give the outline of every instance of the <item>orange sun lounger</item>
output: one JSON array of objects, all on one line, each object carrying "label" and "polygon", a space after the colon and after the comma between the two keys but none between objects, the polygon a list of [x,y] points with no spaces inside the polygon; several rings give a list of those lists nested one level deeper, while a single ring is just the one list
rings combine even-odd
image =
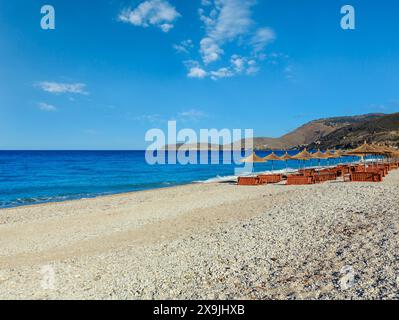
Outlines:
[{"label": "orange sun lounger", "polygon": [[259,185],[259,178],[257,177],[239,177],[238,180],[238,185],[248,186]]},{"label": "orange sun lounger", "polygon": [[315,183],[319,183],[329,181],[333,181],[337,179],[337,173],[333,172],[321,172],[321,173],[314,175],[314,177]]},{"label": "orange sun lounger", "polygon": [[282,175],[272,174],[274,175],[260,175],[258,176],[260,185],[261,184],[267,184],[278,183],[282,181]]},{"label": "orange sun lounger", "polygon": [[313,176],[292,175],[291,176],[290,174],[287,178],[287,185],[303,185],[314,184],[315,182]]},{"label": "orange sun lounger", "polygon": [[381,182],[382,180],[382,175],[381,173],[373,172],[354,172],[356,173],[351,173],[350,177],[350,181],[355,182]]}]

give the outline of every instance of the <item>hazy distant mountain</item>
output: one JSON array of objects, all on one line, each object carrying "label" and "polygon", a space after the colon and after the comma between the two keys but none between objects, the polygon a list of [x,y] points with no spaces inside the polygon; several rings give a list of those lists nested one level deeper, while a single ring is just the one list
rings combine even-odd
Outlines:
[{"label": "hazy distant mountain", "polygon": [[[383,114],[369,114],[354,116],[336,117],[320,119],[309,122],[294,130],[278,138],[258,137],[253,139],[254,149],[258,150],[279,149],[291,149],[306,146],[313,149],[318,148],[324,149],[329,148],[344,148],[357,146],[366,140],[369,142],[382,142],[394,145],[399,145],[399,113],[389,115]],[[221,148],[219,145],[202,143],[186,146],[185,150],[217,150]],[[241,150],[244,140],[240,140],[230,145],[224,145],[225,149],[233,148],[235,150]],[[181,146],[181,144],[168,146],[168,150],[175,150]]]},{"label": "hazy distant mountain", "polygon": [[355,123],[351,125],[348,125],[336,130],[311,144],[311,148],[320,148],[324,149],[329,148],[349,148],[357,146],[365,141],[369,143],[385,143],[390,145],[399,146],[399,113],[384,115],[376,118],[368,119],[359,123]]},{"label": "hazy distant mountain", "polygon": [[[254,138],[254,148],[258,150],[267,149],[289,149],[308,145],[319,141],[324,137],[341,128],[361,123],[367,120],[373,120],[378,119],[384,116],[384,114],[366,114],[366,115],[338,117],[320,119],[309,122],[279,138],[270,138],[262,137]],[[234,149],[239,149],[243,141],[234,142]]]}]

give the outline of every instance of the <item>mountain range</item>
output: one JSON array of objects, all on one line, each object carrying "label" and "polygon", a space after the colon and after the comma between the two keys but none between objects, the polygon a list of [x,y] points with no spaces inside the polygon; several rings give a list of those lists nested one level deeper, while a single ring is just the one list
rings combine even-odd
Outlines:
[{"label": "mountain range", "polygon": [[[390,114],[375,113],[362,115],[325,118],[311,121],[288,133],[278,138],[264,137],[257,137],[253,139],[253,145],[255,150],[266,150],[273,149],[277,150],[292,149],[307,147],[311,149],[346,148],[351,148],[356,147],[366,141],[370,143],[383,143],[395,146],[399,146],[399,113]],[[219,145],[202,143],[201,144],[185,146],[186,149],[207,150],[217,150],[223,148]],[[239,150],[243,147],[245,140],[235,141],[232,145],[227,145],[223,146],[224,149],[230,149]],[[166,149],[173,150],[182,146],[181,145],[165,146]]]}]

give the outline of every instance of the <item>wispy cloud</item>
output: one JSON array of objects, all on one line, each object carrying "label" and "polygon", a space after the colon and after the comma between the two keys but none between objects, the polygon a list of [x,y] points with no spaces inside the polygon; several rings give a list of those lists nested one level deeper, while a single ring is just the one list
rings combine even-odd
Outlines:
[{"label": "wispy cloud", "polygon": [[254,53],[258,53],[264,50],[267,44],[268,44],[273,41],[276,37],[275,32],[271,29],[266,27],[264,28],[259,28],[252,37],[250,42],[253,48],[254,52]]},{"label": "wispy cloud", "polygon": [[184,53],[188,54],[193,47],[194,47],[193,42],[191,39],[181,41],[179,44],[174,44],[173,47],[176,51],[180,53]]},{"label": "wispy cloud", "polygon": [[206,33],[204,37],[201,41],[201,53],[203,61],[207,64],[220,59],[224,52],[222,47],[226,42],[236,40],[238,36],[242,36],[248,33],[253,22],[251,18],[251,8],[254,3],[252,0],[219,0],[214,2],[214,6],[211,6],[207,3],[206,7],[212,7],[208,12],[203,8],[199,9],[200,20],[205,24]]},{"label": "wispy cloud", "polygon": [[86,90],[86,84],[82,83],[60,83],[56,82],[42,81],[44,82],[39,82],[35,84],[35,86],[46,92],[58,94],[65,93],[88,95],[88,93]]},{"label": "wispy cloud", "polygon": [[42,102],[38,103],[38,108],[43,111],[49,112],[53,112],[57,110],[57,108],[53,105]]},{"label": "wispy cloud", "polygon": [[284,69],[284,74],[286,79],[290,80],[294,80],[295,79],[294,68],[292,65],[287,65]]},{"label": "wispy cloud", "polygon": [[164,32],[168,32],[174,27],[174,23],[181,15],[168,1],[164,0],[147,0],[138,5],[135,9],[129,8],[124,9],[119,15],[118,19],[123,22],[133,24],[131,25],[144,27],[155,26],[159,28]]},{"label": "wispy cloud", "polygon": [[203,69],[197,66],[195,66],[190,68],[188,73],[187,76],[191,78],[197,78],[201,79],[206,77],[208,76],[208,72],[207,72]]},{"label": "wispy cloud", "polygon": [[138,121],[142,122],[143,121],[153,123],[159,122],[163,122],[166,120],[159,114],[149,114],[145,115],[131,116],[130,119],[134,121]]},{"label": "wispy cloud", "polygon": [[157,123],[165,123],[168,121],[173,120],[185,122],[194,121],[198,121],[202,119],[207,117],[206,113],[200,110],[196,109],[188,109],[177,113],[177,114],[171,116],[158,114],[146,114],[135,116],[129,116],[130,120],[142,122],[147,122],[152,124]]},{"label": "wispy cloud", "polygon": [[[232,77],[240,74],[249,75],[257,73],[260,69],[259,62],[263,61],[265,56],[264,51],[267,45],[273,41],[276,37],[275,33],[270,27],[258,27],[252,16],[252,10],[257,1],[252,0],[202,0],[200,9],[198,10],[200,21],[203,23],[204,35],[199,42],[199,59],[190,60],[191,64],[186,65],[188,69],[188,77],[204,79],[208,77],[215,80]],[[232,54],[227,53],[232,50],[234,50]],[[234,51],[241,54],[234,53]]]},{"label": "wispy cloud", "polygon": [[190,109],[190,110],[179,112],[181,113],[178,113],[177,119],[183,121],[197,121],[207,117],[207,114],[202,111],[195,109]]},{"label": "wispy cloud", "polygon": [[214,81],[215,80],[222,78],[228,78],[234,76],[234,72],[229,68],[224,67],[215,71],[211,71],[211,77]]}]

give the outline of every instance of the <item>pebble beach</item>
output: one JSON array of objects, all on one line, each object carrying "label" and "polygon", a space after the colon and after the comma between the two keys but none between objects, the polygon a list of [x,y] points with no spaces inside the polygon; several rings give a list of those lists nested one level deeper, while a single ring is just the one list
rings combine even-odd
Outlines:
[{"label": "pebble beach", "polygon": [[240,187],[230,183],[191,184],[183,186],[56,203],[51,203],[0,210],[0,299],[399,299],[399,170],[391,172],[382,183],[346,183],[340,180],[314,185],[303,186],[267,185],[252,187]]}]

